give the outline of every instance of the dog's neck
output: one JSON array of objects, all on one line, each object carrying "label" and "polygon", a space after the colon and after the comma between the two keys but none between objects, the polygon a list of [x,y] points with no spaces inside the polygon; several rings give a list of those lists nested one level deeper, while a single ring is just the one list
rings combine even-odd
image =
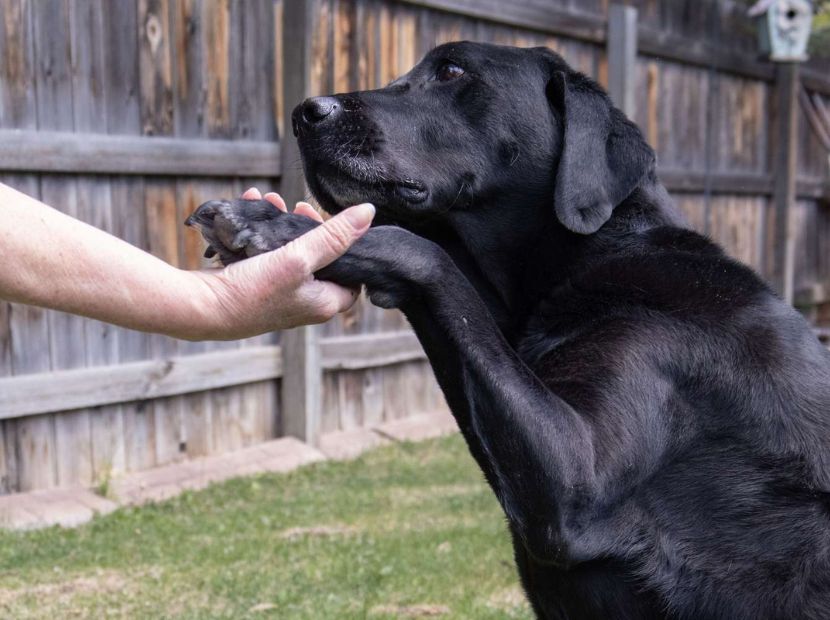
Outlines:
[{"label": "dog's neck", "polygon": [[480,204],[456,214],[447,222],[419,231],[422,235],[435,241],[447,251],[477,290],[508,340],[519,334],[538,302],[579,269],[602,256],[620,251],[633,235],[658,226],[685,226],[684,219],[675,208],[664,188],[653,176],[635,190],[615,211],[609,222],[593,235],[578,235],[567,230],[557,221],[551,204],[547,201],[534,205],[514,205],[502,199],[490,204]]}]

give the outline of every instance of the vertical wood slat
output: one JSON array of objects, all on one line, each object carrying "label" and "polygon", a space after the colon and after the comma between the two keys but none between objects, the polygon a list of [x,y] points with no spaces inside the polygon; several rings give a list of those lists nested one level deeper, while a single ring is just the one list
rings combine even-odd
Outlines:
[{"label": "vertical wood slat", "polygon": [[[68,0],[52,3],[32,3],[30,7],[32,24],[34,69],[35,105],[38,129],[74,130],[74,106],[72,82],[71,49]],[[88,462],[76,455],[89,454],[89,423],[87,411],[69,413],[64,417],[49,415],[18,422],[19,483],[21,490],[49,487],[59,483],[58,471],[62,469],[71,470],[73,474],[88,477]],[[53,369],[78,367],[85,364],[84,320],[74,316],[57,312],[45,312],[49,345],[40,351],[44,366]],[[71,215],[75,214],[77,183],[72,177],[41,177],[39,199]],[[65,448],[74,438],[78,443],[77,452],[73,453]],[[66,440],[58,442],[59,434]]]},{"label": "vertical wood slat", "polygon": [[138,0],[139,54],[139,81],[142,133],[149,135],[168,135],[172,133],[173,119],[172,69],[170,47],[169,5],[168,0]]},{"label": "vertical wood slat", "polygon": [[[286,331],[282,335],[283,356],[287,361],[282,382],[282,402],[283,430],[285,434],[294,436],[313,444],[318,440],[322,401],[321,391],[322,375],[317,326],[309,326]],[[283,3],[282,40],[291,43],[282,45],[283,54],[282,65],[286,70],[283,77],[284,127],[287,131],[291,124],[292,107],[311,94],[312,60],[311,38],[315,28],[317,0],[294,0]],[[282,144],[283,154],[282,191],[288,203],[292,204],[306,195],[305,183],[299,170],[291,166],[291,162],[296,162],[300,159],[298,147],[294,139],[283,139]]]},{"label": "vertical wood slat", "polygon": [[608,71],[608,87],[609,93],[616,106],[632,119],[636,113],[636,67],[637,45],[637,8],[613,3],[609,8],[607,43]]},{"label": "vertical wood slat", "polygon": [[[208,49],[210,45],[208,23],[216,7],[215,2],[184,1],[171,3],[170,28],[173,73],[173,132],[175,136],[190,137],[205,137],[209,134],[207,113],[209,60]],[[215,448],[212,438],[214,412],[212,391],[169,400],[154,411],[157,428],[157,450],[159,463],[185,456],[198,456],[210,454]],[[189,180],[175,180],[175,192],[177,200],[175,220],[180,223],[203,201],[199,189],[214,189],[214,182],[197,184]],[[184,268],[195,269],[203,267],[203,244],[199,235],[192,230],[177,231],[183,240],[178,246],[178,264]],[[192,354],[208,350],[209,344],[200,342],[182,342],[177,344],[179,354]],[[173,441],[164,441],[164,434],[173,430]],[[221,47],[221,41],[217,41],[217,47]]]},{"label": "vertical wood slat", "polygon": [[[216,450],[212,440],[213,435],[214,405],[215,400],[213,391],[188,395],[183,398],[181,416],[180,443],[188,457],[207,455]],[[178,181],[176,185],[178,204],[177,220],[181,222],[201,203],[219,195],[215,182],[198,183]],[[184,230],[183,242],[179,247],[181,267],[188,269],[197,269],[204,268],[208,262],[203,258],[204,244],[199,234],[192,230]],[[181,352],[187,354],[210,350],[210,343],[187,343],[181,343]]]},{"label": "vertical wood slat", "polygon": [[[106,127],[107,134],[141,134],[139,59],[139,25],[137,8],[133,3],[128,10],[102,10],[104,37],[103,49],[105,58],[103,80]],[[143,406],[133,403],[126,403],[103,411],[92,427],[93,468],[95,479],[99,482],[129,469],[136,460],[136,452],[146,453],[142,446],[139,450],[134,449],[141,429],[146,429],[146,414]],[[106,181],[109,192],[113,234],[137,247],[146,248],[146,222],[140,207],[144,205],[144,187],[143,180],[125,177],[111,177]],[[115,331],[117,361],[124,362],[145,359],[149,354],[149,335],[122,328]],[[130,431],[140,429],[137,435]]]},{"label": "vertical wood slat", "polygon": [[[171,135],[174,130],[173,51],[170,2],[166,0],[138,0],[138,24],[139,30],[138,51],[139,105],[142,133],[146,135]],[[135,417],[125,420],[133,429],[125,428],[133,444],[127,455],[133,466],[146,467],[174,460],[177,456],[181,442],[181,413],[178,399],[157,399],[147,406],[137,408]],[[144,190],[144,210],[146,217],[147,249],[170,264],[178,265],[178,223],[176,219],[176,202],[173,182],[156,179],[146,179]],[[150,349],[154,357],[166,357],[178,354],[178,343],[171,338],[155,335],[150,337]]]},{"label": "vertical wood slat", "polygon": [[[0,90],[0,125],[7,127],[35,128],[34,76],[33,39],[30,5],[23,0],[9,0],[0,4]],[[37,369],[38,361],[43,359],[37,345],[48,344],[48,333],[43,332],[47,325],[42,310],[0,302],[0,376]],[[20,446],[18,430],[32,424],[49,432],[48,417],[29,420],[7,420],[0,423],[0,493],[9,493],[20,488]],[[0,177],[0,181],[34,195],[38,194],[35,177],[6,178]],[[31,343],[27,336],[36,336]],[[48,448],[51,436],[44,443]],[[21,359],[20,351],[27,355]]]},{"label": "vertical wood slat", "polygon": [[[231,134],[234,138],[272,140],[277,139],[277,124],[273,112],[275,106],[274,91],[265,76],[272,75],[275,59],[275,38],[273,30],[274,16],[274,0],[258,0],[254,2],[231,4],[232,25],[230,47],[232,58],[230,74],[230,114]],[[280,171],[274,170],[271,176],[277,176]]]},{"label": "vertical wood slat", "polygon": [[776,71],[776,135],[774,171],[774,189],[775,223],[774,230],[775,240],[773,258],[772,280],[777,291],[787,303],[792,303],[794,292],[795,233],[793,220],[794,214],[797,167],[797,148],[799,67],[798,63],[778,63]]},{"label": "vertical wood slat", "polygon": [[[174,183],[165,180],[154,179],[145,181],[145,207],[147,218],[148,248],[155,255],[160,257],[166,262],[175,266],[179,265],[179,221]],[[153,463],[159,465],[174,461],[182,457],[180,450],[182,443],[182,401],[180,396],[155,400],[151,405],[153,418],[154,440]],[[179,343],[172,338],[156,335],[151,338],[152,350],[155,357],[171,357],[179,354]]]},{"label": "vertical wood slat", "polygon": [[[278,124],[275,114],[276,104],[275,88],[282,75],[274,71],[277,64],[275,54],[276,40],[280,38],[275,30],[275,13],[280,13],[274,0],[257,0],[246,4],[232,3],[231,8],[233,28],[231,34],[231,53],[233,58],[230,84],[231,130],[233,138],[254,139],[271,142],[279,137]],[[246,445],[270,439],[277,435],[275,422],[278,418],[280,406],[276,401],[277,393],[276,380],[244,387],[242,391],[243,407],[241,417]],[[256,185],[263,188],[276,189],[274,177],[279,176],[279,169],[270,172],[272,178],[238,184],[234,193],[239,193],[249,185]],[[244,340],[240,345],[244,347],[275,342],[275,334],[264,335]],[[274,83],[269,83],[265,76],[273,76]]]},{"label": "vertical wood slat", "polygon": [[[65,4],[67,13],[59,22],[66,33],[52,43],[67,49],[66,60],[69,64],[69,75],[58,74],[63,84],[62,91],[71,93],[66,107],[72,114],[71,123],[68,119],[53,128],[80,132],[96,130],[104,111],[104,103],[101,90],[103,67],[103,22],[99,6],[89,0],[67,0]],[[109,326],[75,316],[54,313],[51,333],[52,369],[72,368],[115,361],[116,356],[107,337],[113,329]],[[58,485],[91,484],[93,479],[92,419],[99,411],[78,410],[54,417],[55,435],[56,481]],[[55,176],[42,178],[44,201],[59,208],[84,221],[105,228],[108,222],[109,190],[95,179]]]},{"label": "vertical wood slat", "polygon": [[229,90],[230,34],[229,24],[230,18],[230,8],[228,0],[210,0],[200,3],[204,14],[204,33],[206,44],[203,49],[208,69],[204,76],[206,92],[205,115],[208,135],[215,137],[228,137],[230,130],[230,94]]},{"label": "vertical wood slat", "polygon": [[204,126],[205,118],[204,109],[206,88],[204,84],[204,76],[207,69],[204,57],[204,11],[199,9],[202,5],[191,0],[184,0],[174,3],[171,18],[174,43],[175,67],[174,109],[173,118],[174,132],[175,136],[200,137],[207,135]]}]

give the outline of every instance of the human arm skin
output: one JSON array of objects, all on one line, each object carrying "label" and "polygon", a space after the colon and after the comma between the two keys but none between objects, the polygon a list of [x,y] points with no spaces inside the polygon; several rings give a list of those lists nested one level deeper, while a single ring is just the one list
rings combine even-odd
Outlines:
[{"label": "human arm skin", "polygon": [[[375,211],[371,204],[352,207],[283,248],[217,270],[183,271],[105,232],[77,220],[0,183],[0,299],[56,309],[131,328],[190,340],[243,338],[274,330],[322,322],[353,304],[356,292],[314,278],[312,273],[339,257],[368,229]],[[265,195],[276,207],[285,210],[284,201],[274,194]],[[301,205],[298,212],[311,217],[314,211],[307,205]],[[255,199],[260,193],[250,189],[244,196]]]}]

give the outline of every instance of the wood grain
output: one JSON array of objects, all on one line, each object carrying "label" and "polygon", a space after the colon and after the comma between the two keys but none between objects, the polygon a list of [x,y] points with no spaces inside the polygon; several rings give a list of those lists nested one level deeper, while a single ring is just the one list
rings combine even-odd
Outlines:
[{"label": "wood grain", "polygon": [[146,400],[278,378],[282,373],[282,362],[279,346],[265,346],[229,351],[218,351],[194,355],[56,372],[36,373],[0,379],[0,419],[139,400]]},{"label": "wood grain", "polygon": [[[116,11],[98,0],[4,0],[0,5],[0,170],[4,181],[186,269],[203,268],[201,239],[180,227],[182,218],[205,199],[238,195],[247,185],[283,189],[290,201],[306,196],[297,149],[288,124],[291,109],[306,96],[381,86],[409,69],[431,46],[446,40],[471,39],[523,46],[548,45],[581,70],[607,83],[609,58],[603,47],[608,30],[608,2],[601,0],[245,0],[126,0]],[[171,359],[196,366],[215,353],[214,367],[245,366],[264,347],[275,347],[284,336],[272,334],[236,343],[183,343],[30,308],[0,303],[0,382],[0,404],[0,492],[101,478],[113,470],[141,468],[169,460],[233,449],[293,428],[279,402],[286,395],[274,373],[212,381],[168,383],[150,395],[126,388],[113,402],[109,378],[138,364],[147,369]],[[692,224],[722,242],[729,253],[772,275],[775,239],[773,158],[780,150],[770,129],[773,113],[773,69],[755,59],[755,40],[735,2],[629,2],[638,7],[635,117],[658,152],[661,176]],[[311,388],[322,398],[319,428],[338,430],[443,405],[433,377],[401,313],[376,309],[363,298],[349,311],[316,331]],[[811,292],[830,281],[830,192],[825,148],[807,116],[797,122],[797,169],[792,224],[794,287]],[[818,114],[828,107],[829,78],[815,63],[803,67],[803,82]],[[21,402],[41,393],[52,396],[46,412],[30,407],[22,417],[7,417],[11,393]],[[819,296],[800,296],[812,318],[830,316]],[[76,396],[69,381],[73,372],[87,373],[85,401]]]},{"label": "wood grain", "polygon": [[95,133],[79,134],[69,132],[6,130],[0,129],[0,170],[96,174],[121,174],[179,176],[277,176],[280,168],[280,145],[274,142],[240,142],[228,140],[217,140],[129,137],[114,137]]}]

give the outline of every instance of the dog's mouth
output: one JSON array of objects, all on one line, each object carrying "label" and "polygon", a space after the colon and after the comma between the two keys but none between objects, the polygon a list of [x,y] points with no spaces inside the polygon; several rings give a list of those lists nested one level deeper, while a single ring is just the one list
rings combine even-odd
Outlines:
[{"label": "dog's mouth", "polygon": [[309,184],[318,199],[327,211],[337,212],[349,206],[365,202],[372,202],[380,210],[388,211],[390,215],[402,215],[405,211],[425,202],[429,196],[429,190],[424,182],[411,178],[397,178],[381,168],[357,161],[346,165],[321,164],[305,167]]},{"label": "dog's mouth", "polygon": [[428,196],[428,192],[423,182],[411,179],[405,179],[395,184],[395,190],[400,197],[412,204],[416,204],[424,202]]}]

